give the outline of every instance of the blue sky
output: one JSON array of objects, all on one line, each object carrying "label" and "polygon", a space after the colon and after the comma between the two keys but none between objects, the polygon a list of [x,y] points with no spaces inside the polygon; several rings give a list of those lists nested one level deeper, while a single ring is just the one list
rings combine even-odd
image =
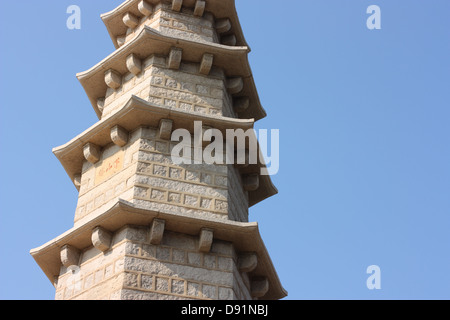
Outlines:
[{"label": "blue sky", "polygon": [[[289,293],[288,299],[450,299],[450,293],[450,21],[450,2],[446,0],[423,1],[419,0],[286,0],[279,2],[264,0],[237,0],[237,7],[244,33],[251,48],[250,61],[261,100],[269,116],[257,124],[257,128],[280,129],[280,172],[272,178],[280,193],[250,209],[250,220],[259,222],[261,233],[283,284]],[[30,255],[29,250],[45,243],[72,227],[77,198],[77,192],[51,150],[69,140],[96,122],[97,118],[75,74],[88,69],[115,50],[99,15],[123,2],[107,0],[35,1],[25,0],[0,2],[0,137],[2,174],[0,180],[0,299],[54,299],[54,289]],[[73,4],[80,6],[82,13],[82,30],[68,30],[66,8]],[[375,264],[381,267],[381,290],[368,290],[366,268]],[[381,9],[381,30],[367,30],[368,5],[378,5]]]}]

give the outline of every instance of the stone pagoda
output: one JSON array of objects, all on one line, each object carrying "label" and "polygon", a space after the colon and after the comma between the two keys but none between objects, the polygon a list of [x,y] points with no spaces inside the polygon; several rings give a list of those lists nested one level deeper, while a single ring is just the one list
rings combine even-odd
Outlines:
[{"label": "stone pagoda", "polygon": [[261,175],[263,160],[253,165],[249,161],[238,164],[175,164],[170,152],[178,142],[171,140],[173,130],[184,129],[194,136],[196,123],[202,123],[201,132],[213,128],[225,133],[227,129],[252,130],[255,121],[267,116],[259,100],[248,59],[249,48],[244,38],[233,0],[128,0],[112,11],[101,16],[116,48],[114,52],[92,68],[77,75],[99,119],[97,123],[67,143],[53,150],[79,193],[73,228],[31,252],[32,256],[55,287],[57,300],[90,299],[204,299],[223,300],[280,299],[287,295],[281,284],[258,229],[258,224],[249,222],[248,213],[250,207],[277,193],[268,175]]}]

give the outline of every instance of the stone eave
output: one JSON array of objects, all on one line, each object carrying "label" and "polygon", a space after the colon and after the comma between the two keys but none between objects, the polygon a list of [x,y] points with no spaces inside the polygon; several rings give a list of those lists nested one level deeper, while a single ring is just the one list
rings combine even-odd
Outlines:
[{"label": "stone eave", "polygon": [[[128,102],[120,109],[109,117],[101,120],[67,143],[61,146],[54,148],[53,152],[63,166],[70,179],[73,181],[76,175],[81,173],[84,160],[83,148],[87,143],[91,143],[100,147],[106,146],[112,143],[110,132],[113,127],[118,125],[128,131],[132,131],[142,126],[157,127],[162,119],[168,119],[173,120],[173,130],[180,129],[186,129],[194,134],[194,121],[201,121],[203,126],[207,126],[221,130],[225,138],[227,129],[242,129],[245,131],[254,127],[254,119],[239,119],[216,116],[206,115],[182,111],[178,109],[155,105],[136,96],[132,96]],[[250,207],[278,193],[278,191],[272,183],[270,177],[261,175],[258,189],[254,191],[249,191],[249,205]],[[258,162],[258,164],[250,165],[246,168],[239,169],[246,174],[254,173],[258,174],[266,164]],[[259,160],[263,160],[262,155]]]},{"label": "stone eave", "polygon": [[241,113],[239,117],[248,119],[252,118],[259,120],[265,117],[266,113],[261,104],[248,59],[249,47],[232,47],[211,43],[204,43],[195,41],[180,39],[164,35],[146,25],[135,38],[111,54],[95,66],[88,70],[77,74],[78,79],[82,85],[99,119],[101,118],[101,113],[98,107],[98,99],[104,98],[108,87],[105,81],[105,72],[111,69],[123,75],[129,73],[126,62],[127,57],[132,53],[140,59],[146,59],[152,55],[169,56],[171,49],[175,47],[183,49],[183,61],[197,63],[201,63],[204,53],[214,54],[214,59],[213,66],[223,69],[228,77],[241,77],[244,85],[242,91],[233,96],[236,98],[243,97],[250,97],[250,102],[249,107]]},{"label": "stone eave", "polygon": [[272,182],[270,176],[266,175],[260,175],[259,178],[260,182],[259,183],[259,187],[257,191],[249,192],[249,207],[251,207],[266,199],[275,195],[278,194],[278,190]]},{"label": "stone eave", "polygon": [[[233,34],[236,36],[236,45],[241,46],[248,46],[242,30],[236,9],[234,0],[207,0],[205,11],[213,14],[216,19],[230,19],[231,25],[231,29],[224,35]],[[115,47],[119,48],[117,37],[126,34],[128,27],[123,23],[122,18],[125,13],[129,12],[138,17],[142,17],[143,16],[138,9],[139,0],[128,0],[110,12],[102,14],[101,17],[106,27]],[[196,0],[183,0],[183,7],[191,8],[195,7]],[[150,4],[155,5],[161,3],[161,0],[145,0]],[[163,2],[169,3],[172,1],[164,1]]]},{"label": "stone eave", "polygon": [[56,238],[41,246],[30,251],[30,253],[46,275],[53,284],[55,277],[59,275],[61,264],[60,252],[62,247],[66,245],[82,250],[92,246],[91,237],[93,229],[99,226],[112,232],[117,231],[126,225],[149,226],[154,218],[165,220],[166,230],[195,236],[200,234],[202,228],[214,229],[214,238],[225,241],[232,242],[238,252],[255,252],[258,257],[258,264],[255,270],[251,272],[251,277],[266,277],[269,282],[269,291],[260,299],[269,300],[281,299],[288,295],[282,286],[260,234],[257,223],[245,223],[232,221],[201,218],[185,214],[174,214],[167,212],[147,210],[124,200],[118,200],[118,202],[108,210],[98,215],[84,224],[74,227]]},{"label": "stone eave", "polygon": [[111,128],[118,125],[128,131],[132,131],[142,126],[154,127],[157,128],[161,119],[168,119],[173,120],[173,130],[180,129],[186,129],[192,133],[194,132],[194,121],[201,121],[204,126],[210,126],[220,130],[225,134],[225,129],[240,129],[247,130],[253,128],[254,123],[253,119],[246,120],[207,115],[183,111],[165,106],[161,106],[153,104],[136,96],[132,96],[122,107],[110,116],[101,120],[70,141],[63,145],[53,149],[53,152],[65,169],[70,178],[73,180],[75,175],[81,172],[83,163],[85,160],[83,154],[83,146],[88,143],[92,143],[100,147],[106,146],[112,143],[110,134]]}]

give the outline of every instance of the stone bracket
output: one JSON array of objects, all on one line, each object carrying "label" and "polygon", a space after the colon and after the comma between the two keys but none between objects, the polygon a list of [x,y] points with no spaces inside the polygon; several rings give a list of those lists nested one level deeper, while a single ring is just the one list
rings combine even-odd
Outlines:
[{"label": "stone bracket", "polygon": [[253,298],[260,298],[264,296],[269,290],[269,282],[267,278],[259,278],[255,279],[252,279],[251,284],[251,294]]},{"label": "stone bracket", "polygon": [[161,119],[159,126],[159,131],[160,139],[167,140],[171,140],[171,138],[173,127],[173,120],[167,119]]},{"label": "stone bracket", "polygon": [[139,24],[140,21],[138,17],[137,17],[131,13],[127,12],[123,17],[123,23],[128,27],[132,29],[136,28]]},{"label": "stone bracket", "polygon": [[203,16],[205,9],[206,5],[206,1],[202,0],[197,0],[195,4],[194,13],[195,16],[199,16],[199,17]]},{"label": "stone bracket", "polygon": [[100,147],[92,143],[86,143],[88,144],[84,145],[83,150],[84,156],[87,161],[93,164],[97,163],[100,159],[101,155]]},{"label": "stone bracket", "polygon": [[123,128],[117,125],[112,128],[111,129],[110,136],[111,134],[111,140],[112,140],[114,144],[119,145],[117,146],[122,147],[124,146],[128,143],[129,135],[128,131],[127,131]]},{"label": "stone bracket", "polygon": [[132,73],[135,75],[138,75],[142,70],[142,63],[140,59],[134,54],[132,54],[128,56],[126,60],[127,69]]},{"label": "stone bracket", "polygon": [[100,227],[97,227],[93,230],[91,238],[94,247],[103,252],[105,252],[110,249],[112,238],[112,234],[108,231]]},{"label": "stone bracket", "polygon": [[154,245],[158,245],[161,243],[163,236],[165,228],[165,220],[158,219],[154,219],[151,226],[150,231],[150,243]]},{"label": "stone bracket", "polygon": [[81,253],[78,249],[69,245],[64,245],[61,249],[60,253],[61,263],[67,268],[71,266],[78,266]]},{"label": "stone bracket", "polygon": [[249,191],[256,191],[259,187],[260,180],[258,174],[247,174],[249,175],[244,175],[242,181],[243,179],[244,190]]},{"label": "stone bracket", "polygon": [[236,34],[232,34],[224,35],[225,34],[231,30],[232,28],[231,20],[227,18],[222,18],[224,19],[218,19],[216,22],[216,29],[217,33],[221,35],[221,43],[225,45],[231,46],[235,46],[237,43],[237,39],[235,35]]},{"label": "stone bracket", "polygon": [[256,269],[258,262],[257,254],[255,253],[244,253],[240,255],[239,254],[238,263],[238,267],[240,272],[243,272],[248,273],[253,271]]},{"label": "stone bracket", "polygon": [[184,0],[172,0],[172,10],[179,12],[180,12],[182,7],[183,1]]},{"label": "stone bracket", "polygon": [[115,90],[117,90],[122,84],[122,78],[121,74],[114,70],[110,69],[105,72],[105,82],[107,85],[109,87]]},{"label": "stone bracket", "polygon": [[172,47],[174,48],[171,48],[168,60],[168,68],[173,69],[175,70],[180,68],[182,58],[182,54],[183,50],[180,48]]},{"label": "stone bracket", "polygon": [[214,59],[214,55],[212,54],[205,53],[202,58],[202,60],[200,64],[199,73],[205,75],[209,75],[210,72],[212,68]]},{"label": "stone bracket", "polygon": [[204,229],[201,230],[199,238],[199,244],[198,251],[203,252],[205,253],[210,252],[211,248],[213,242],[214,234],[213,230],[204,228]]},{"label": "stone bracket", "polygon": [[216,29],[217,33],[222,34],[227,32],[231,30],[232,26],[231,21],[229,18],[224,18],[222,19],[218,19],[216,22]]},{"label": "stone bracket", "polygon": [[80,191],[81,185],[81,172],[80,174],[76,174],[73,179],[73,182],[77,190]]},{"label": "stone bracket", "polygon": [[241,77],[235,77],[233,78],[228,78],[226,82],[226,86],[228,91],[231,95],[236,94],[242,91],[244,86],[243,78]]},{"label": "stone bracket", "polygon": [[139,4],[138,5],[138,10],[145,16],[149,16],[153,13],[153,9],[152,5],[147,2],[148,1],[142,0],[141,0]]},{"label": "stone bracket", "polygon": [[250,104],[250,98],[248,97],[240,97],[233,100],[233,106],[234,110],[236,113],[240,113],[246,111],[248,108]]}]

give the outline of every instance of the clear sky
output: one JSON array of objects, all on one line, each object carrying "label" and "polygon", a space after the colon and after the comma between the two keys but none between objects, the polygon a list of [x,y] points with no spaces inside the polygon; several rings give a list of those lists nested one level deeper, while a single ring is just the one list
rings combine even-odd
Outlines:
[{"label": "clear sky", "polygon": [[[259,221],[261,233],[282,282],[289,294],[288,299],[450,299],[450,0],[396,0],[235,0],[246,40],[252,49],[250,61],[261,100],[269,116],[257,124],[257,128],[280,129],[280,172],[272,178],[280,193],[250,209],[250,221]],[[120,5],[122,0],[78,0],[38,1],[0,1],[0,168],[0,299],[54,299],[54,289],[29,253],[30,249],[40,246],[72,227],[78,193],[51,150],[65,143],[95,123],[97,118],[75,74],[88,69],[115,50],[99,15]],[[82,9],[82,30],[68,30],[66,8],[74,3]],[[381,30],[369,30],[365,24],[369,16],[365,11],[370,4],[381,7]],[[377,264],[381,270],[381,290],[368,290],[366,268]]]}]

